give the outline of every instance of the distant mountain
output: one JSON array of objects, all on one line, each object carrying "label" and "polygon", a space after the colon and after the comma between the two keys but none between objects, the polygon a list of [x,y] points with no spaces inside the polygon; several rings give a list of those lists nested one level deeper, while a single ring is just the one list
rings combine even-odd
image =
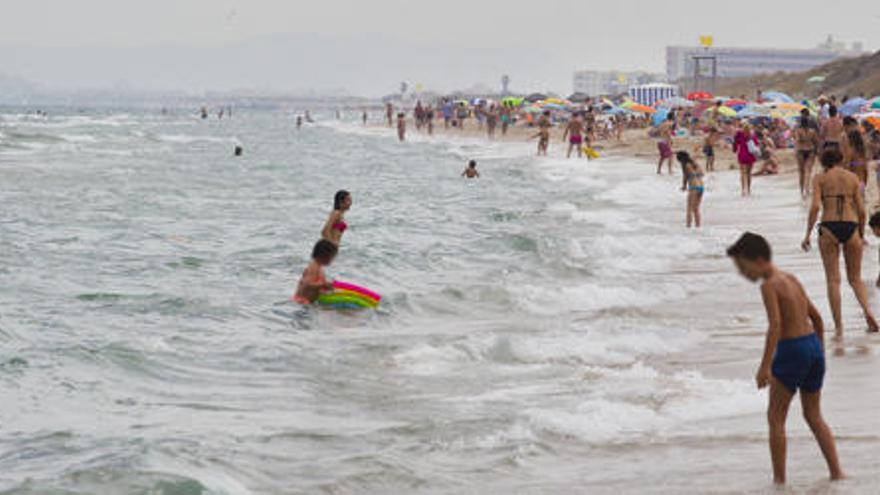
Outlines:
[{"label": "distant mountain", "polygon": [[823,94],[876,96],[880,94],[880,51],[873,54],[855,58],[841,59],[802,73],[780,73],[719,81],[716,90],[717,95],[755,95],[758,89],[780,91],[799,96],[813,97]]}]

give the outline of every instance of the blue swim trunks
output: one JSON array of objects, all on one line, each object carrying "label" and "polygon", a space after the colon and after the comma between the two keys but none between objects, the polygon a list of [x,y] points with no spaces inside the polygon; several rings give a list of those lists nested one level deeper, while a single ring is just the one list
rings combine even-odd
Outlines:
[{"label": "blue swim trunks", "polygon": [[825,371],[825,356],[819,339],[815,332],[811,334],[791,339],[782,340],[778,342],[772,365],[772,375],[794,394],[799,389],[804,392],[813,393],[818,392],[822,388]]}]

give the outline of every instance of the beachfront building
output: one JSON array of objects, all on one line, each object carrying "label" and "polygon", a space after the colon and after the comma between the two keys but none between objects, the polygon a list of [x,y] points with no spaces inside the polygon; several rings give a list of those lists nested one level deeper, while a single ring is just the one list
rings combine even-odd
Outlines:
[{"label": "beachfront building", "polygon": [[778,72],[799,72],[806,71],[841,58],[860,56],[865,54],[862,43],[855,43],[850,47],[834,41],[830,36],[827,41],[812,49],[745,48],[727,47],[695,47],[671,46],[666,48],[666,75],[669,81],[681,81],[694,77],[695,57],[713,57],[717,62],[717,78],[741,77]]},{"label": "beachfront building", "polygon": [[674,85],[662,83],[650,83],[652,84],[635,85],[630,87],[628,93],[630,98],[637,103],[650,106],[659,101],[668,99],[679,95],[678,87]]},{"label": "beachfront building", "polygon": [[573,85],[574,92],[580,92],[591,96],[606,95],[616,95],[626,93],[631,84],[645,84],[655,82],[661,82],[665,80],[662,74],[656,74],[640,71],[607,71],[582,70],[574,72]]}]

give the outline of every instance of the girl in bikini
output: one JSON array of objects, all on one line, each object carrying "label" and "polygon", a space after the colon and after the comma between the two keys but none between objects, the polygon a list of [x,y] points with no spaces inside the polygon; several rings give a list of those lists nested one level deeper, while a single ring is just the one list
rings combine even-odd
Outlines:
[{"label": "girl in bikini", "polygon": [[333,243],[338,247],[342,237],[347,228],[347,224],[344,218],[345,213],[349,210],[352,204],[352,198],[350,193],[345,190],[340,190],[335,194],[334,201],[334,208],[329,217],[322,231],[322,238]]},{"label": "girl in bikini", "polygon": [[839,258],[842,250],[844,256],[847,278],[864,313],[869,332],[878,332],[878,327],[869,305],[867,290],[861,276],[861,267],[866,214],[859,179],[856,175],[840,166],[844,158],[837,148],[829,148],[822,153],[821,162],[825,171],[815,179],[814,183],[812,204],[810,209],[805,238],[802,243],[802,247],[806,252],[811,246],[811,235],[820,210],[822,214],[819,226],[819,245],[826,275],[827,291],[835,326],[835,338],[841,339],[843,330],[841,311]]},{"label": "girl in bikini", "polygon": [[701,225],[701,215],[700,208],[705,187],[703,178],[705,174],[702,167],[694,161],[688,153],[684,151],[680,151],[675,155],[681,165],[683,170],[683,178],[682,191],[687,191],[686,216],[686,224],[689,229],[694,224],[698,229]]}]

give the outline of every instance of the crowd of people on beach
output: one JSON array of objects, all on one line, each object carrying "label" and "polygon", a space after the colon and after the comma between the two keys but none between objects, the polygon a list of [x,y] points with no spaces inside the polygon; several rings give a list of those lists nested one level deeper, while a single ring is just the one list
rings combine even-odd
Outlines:
[{"label": "crowd of people on beach", "polygon": [[[810,251],[814,229],[818,229],[818,244],[826,277],[827,295],[834,325],[834,340],[843,339],[840,260],[843,256],[847,280],[862,309],[869,333],[879,331],[860,272],[867,226],[880,238],[880,211],[867,218],[866,195],[872,164],[880,161],[880,118],[858,118],[852,113],[841,115],[840,106],[846,106],[849,98],[819,97],[815,102],[783,100],[785,112],[776,112],[776,107],[763,101],[759,90],[756,101],[704,98],[700,102],[678,99],[679,105],[668,105],[660,116],[657,109],[645,113],[613,111],[619,107],[606,100],[589,101],[562,114],[549,105],[537,112],[526,112],[515,106],[477,101],[473,106],[444,99],[437,104],[444,118],[444,128],[464,129],[469,118],[493,140],[499,120],[505,135],[509,126],[521,123],[538,131],[528,137],[538,140],[537,155],[547,156],[553,127],[560,127],[567,157],[597,157],[594,147],[603,140],[622,140],[625,129],[648,129],[649,136],[657,141],[658,158],[656,173],[674,173],[673,159],[678,162],[682,177],[681,190],[687,193],[685,223],[688,228],[702,226],[701,204],[706,190],[706,174],[716,172],[718,155],[727,150],[734,156],[743,198],[752,195],[752,177],[779,174],[787,153],[792,153],[798,172],[798,191],[808,205],[808,218],[802,250]],[[747,231],[727,252],[743,277],[759,282],[769,321],[763,355],[755,378],[758,388],[769,387],[768,422],[774,482],[784,484],[786,479],[786,418],[792,398],[799,392],[804,416],[824,455],[832,481],[844,477],[831,430],[821,414],[821,393],[825,372],[825,340],[823,318],[796,278],[773,265],[771,247],[764,237]],[[433,106],[417,103],[414,112],[416,127],[432,133]],[[406,113],[398,112],[398,135],[404,141]],[[474,164],[461,175],[477,176]],[[823,172],[814,174],[813,166],[818,159]],[[880,169],[876,168],[875,181],[880,191]],[[387,116],[391,126],[392,104],[387,104]]]}]

